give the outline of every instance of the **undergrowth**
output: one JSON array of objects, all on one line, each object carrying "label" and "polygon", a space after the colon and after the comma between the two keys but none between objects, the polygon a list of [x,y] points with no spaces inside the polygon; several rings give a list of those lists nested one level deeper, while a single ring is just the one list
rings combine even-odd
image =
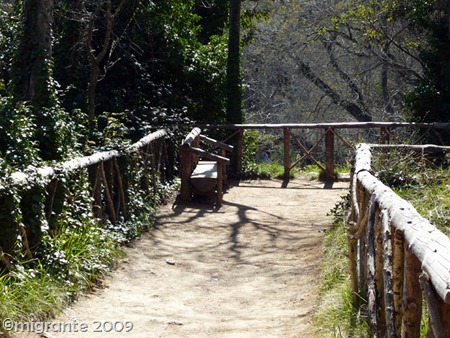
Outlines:
[{"label": "undergrowth", "polygon": [[[422,155],[418,156],[413,153],[409,153],[394,156],[402,160],[394,161],[376,162],[377,168],[377,175],[380,180],[394,190],[399,196],[412,204],[420,214],[448,236],[450,236],[450,168],[446,162],[436,163]],[[391,159],[394,154],[390,154]]]},{"label": "undergrowth", "polygon": [[[322,286],[319,307],[315,319],[315,323],[319,330],[318,337],[367,337],[369,331],[366,315],[366,304],[364,300],[360,300],[363,305],[359,308],[355,308],[352,303],[352,294],[349,277],[347,251],[348,253],[347,238],[344,217],[349,207],[349,195],[340,201],[332,211],[333,221],[332,226],[327,230],[324,240],[324,248],[325,252],[322,270]],[[377,156],[374,161],[374,168],[378,178],[393,189],[398,195],[412,204],[423,217],[427,219],[448,236],[450,232],[450,169],[445,162],[437,164],[426,158],[412,153],[402,154],[390,151],[390,157]],[[421,325],[421,337],[427,337],[428,317],[423,315]],[[423,313],[427,313],[425,302],[423,308]]]},{"label": "undergrowth", "polygon": [[326,231],[323,244],[324,250],[324,257],[322,267],[322,280],[321,291],[317,313],[315,317],[315,324],[319,331],[317,337],[367,337],[368,327],[366,319],[365,308],[354,308],[352,301],[352,292],[349,279],[347,251],[348,253],[347,238],[347,231],[345,227],[344,219],[349,207],[349,196],[346,196],[339,202],[331,212],[333,219],[333,223]]}]

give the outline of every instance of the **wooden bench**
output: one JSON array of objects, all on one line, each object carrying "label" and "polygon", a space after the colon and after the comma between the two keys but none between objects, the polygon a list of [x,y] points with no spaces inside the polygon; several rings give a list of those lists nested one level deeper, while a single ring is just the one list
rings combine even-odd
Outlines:
[{"label": "wooden bench", "polygon": [[[215,193],[217,204],[221,205],[223,193],[223,185],[226,181],[227,177],[226,172],[226,166],[230,164],[230,160],[226,156],[226,152],[233,152],[233,147],[224,143],[202,135],[200,128],[194,128],[182,142],[180,152],[180,166],[181,186],[180,197],[185,200],[191,200],[193,194],[208,194]],[[209,152],[200,148],[200,142],[201,140],[220,149],[220,155]]]}]

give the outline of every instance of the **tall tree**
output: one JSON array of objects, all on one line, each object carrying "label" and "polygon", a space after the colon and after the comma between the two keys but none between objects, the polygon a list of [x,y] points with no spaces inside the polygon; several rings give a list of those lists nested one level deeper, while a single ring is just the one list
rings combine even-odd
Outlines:
[{"label": "tall tree", "polygon": [[[412,3],[407,7],[406,16],[413,19],[417,26],[426,30],[428,43],[420,46],[420,59],[424,66],[424,76],[419,82],[418,86],[407,95],[407,102],[408,116],[412,121],[429,122],[450,122],[450,19],[450,3],[445,0],[439,1],[419,1]],[[450,132],[444,130],[442,131],[435,131],[434,135],[428,136],[427,142],[450,145]]]},{"label": "tall tree", "polygon": [[391,1],[374,2],[367,0],[348,1],[340,0],[303,2],[305,1],[273,2],[268,19],[258,22],[254,40],[244,53],[246,65],[246,82],[249,89],[246,93],[246,107],[250,117],[265,122],[286,122],[298,121],[309,122],[355,120],[359,121],[382,120],[403,120],[404,94],[413,87],[422,74],[422,66],[418,58],[417,46],[423,42],[423,34],[413,29],[409,20],[394,16]]},{"label": "tall tree", "polygon": [[[114,24],[119,14],[127,0],[121,0],[115,8],[114,8],[111,0],[97,0],[91,5],[94,9],[90,10],[86,8],[89,6],[84,7],[88,23],[86,43],[86,48],[89,62],[90,72],[88,87],[88,109],[89,125],[92,132],[95,128],[96,123],[95,118],[96,89],[98,84],[106,74],[107,70],[113,66],[116,61],[111,59],[114,50],[119,43],[119,39],[114,37]],[[100,38],[94,39],[94,34],[100,30],[95,25],[100,20],[104,20],[102,29],[100,31],[104,35]],[[100,66],[102,62],[104,63],[103,72]]]},{"label": "tall tree", "polygon": [[227,68],[227,118],[228,122],[237,124],[242,123],[243,120],[242,109],[241,72],[240,67],[240,30],[241,22],[240,24],[241,10],[241,0],[230,0],[229,27],[228,57]]},{"label": "tall tree", "polygon": [[23,3],[23,32],[20,45],[15,62],[15,92],[18,99],[21,100],[30,101],[35,108],[50,107],[53,103],[51,76],[52,71],[51,67],[52,49],[52,23],[53,17],[52,12],[54,0],[25,0]]}]

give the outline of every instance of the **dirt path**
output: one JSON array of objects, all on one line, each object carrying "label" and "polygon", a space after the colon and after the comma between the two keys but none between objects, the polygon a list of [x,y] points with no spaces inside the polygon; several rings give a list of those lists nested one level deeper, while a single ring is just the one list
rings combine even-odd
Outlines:
[{"label": "dirt path", "polygon": [[[281,181],[262,181],[240,182],[239,186],[232,187],[224,197],[223,205],[218,211],[204,198],[189,203],[171,204],[160,209],[155,229],[141,238],[127,252],[128,257],[121,262],[120,268],[105,279],[105,288],[85,297],[53,322],[66,323],[74,321],[87,324],[87,332],[77,334],[51,332],[47,337],[131,337],[135,338],[174,337],[314,337],[311,321],[320,280],[320,265],[322,253],[321,241],[323,234],[320,230],[329,224],[328,212],[348,189],[348,183],[335,183],[332,189],[324,189],[324,184],[316,181],[293,180],[283,189]],[[98,327],[107,331],[111,330],[111,322],[116,324],[112,332],[93,332]],[[133,323],[133,329],[127,333],[129,323]]]}]

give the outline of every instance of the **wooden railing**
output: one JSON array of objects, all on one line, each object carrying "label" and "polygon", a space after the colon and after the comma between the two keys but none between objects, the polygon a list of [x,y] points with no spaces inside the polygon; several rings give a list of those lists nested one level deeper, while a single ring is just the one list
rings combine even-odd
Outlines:
[{"label": "wooden railing", "polygon": [[[283,131],[283,153],[284,177],[289,178],[290,172],[298,163],[307,158],[325,172],[329,179],[334,179],[335,163],[335,138],[339,140],[347,147],[353,150],[356,144],[341,135],[340,130],[349,129],[356,130],[354,129],[365,130],[372,129],[379,130],[379,143],[388,143],[392,140],[396,143],[401,143],[393,132],[396,129],[412,128],[425,130],[429,132],[441,129],[450,129],[450,123],[418,123],[396,122],[347,122],[345,123],[328,123],[306,124],[297,123],[281,124],[196,124],[200,128],[213,130],[218,129],[223,129],[234,130],[236,131],[223,142],[228,142],[234,137],[237,139],[236,144],[237,153],[235,166],[237,171],[240,172],[242,168],[242,163],[243,141],[244,130],[274,130],[278,129]],[[304,142],[298,137],[294,135],[293,131],[298,129],[323,130],[322,137],[310,147],[305,146]],[[320,163],[313,154],[313,151],[324,141],[325,155],[325,167]],[[301,151],[296,161],[292,164],[290,155],[292,148],[292,143]]]},{"label": "wooden railing", "polygon": [[[2,221],[0,225],[0,251],[1,265],[8,270],[10,265],[9,260],[18,244],[29,260],[33,257],[33,251],[39,244],[39,239],[42,229],[48,228],[48,232],[53,236],[54,230],[51,225],[51,219],[58,216],[55,205],[59,187],[66,179],[67,175],[87,175],[90,182],[90,189],[92,204],[93,216],[99,219],[106,219],[114,225],[120,220],[127,221],[130,217],[128,204],[134,202],[127,192],[130,185],[135,185],[148,196],[157,192],[159,181],[165,181],[171,174],[167,161],[166,147],[165,143],[166,131],[160,130],[143,138],[122,151],[114,150],[96,153],[90,156],[77,158],[52,167],[37,168],[31,172],[16,172],[2,179],[0,183],[0,207],[2,211]],[[45,224],[27,224],[29,220],[24,215],[28,213],[33,213],[30,218],[38,219],[41,213],[45,213]],[[34,207],[31,203],[38,203],[37,211],[33,211]],[[135,177],[138,171],[143,172],[141,176]],[[16,233],[20,234],[19,241]]]},{"label": "wooden railing", "polygon": [[[372,145],[362,144],[357,147],[351,183],[351,211],[349,225],[349,263],[352,289],[355,305],[362,299],[367,300],[367,309],[370,325],[370,337],[420,337],[421,316],[428,316],[429,327],[427,337],[450,337],[450,239],[420,215],[411,204],[402,199],[373,175],[371,165],[371,149],[384,147],[420,149],[424,151],[437,148],[449,151],[450,147],[393,145]],[[424,298],[426,303],[426,313],[422,313]]]}]

